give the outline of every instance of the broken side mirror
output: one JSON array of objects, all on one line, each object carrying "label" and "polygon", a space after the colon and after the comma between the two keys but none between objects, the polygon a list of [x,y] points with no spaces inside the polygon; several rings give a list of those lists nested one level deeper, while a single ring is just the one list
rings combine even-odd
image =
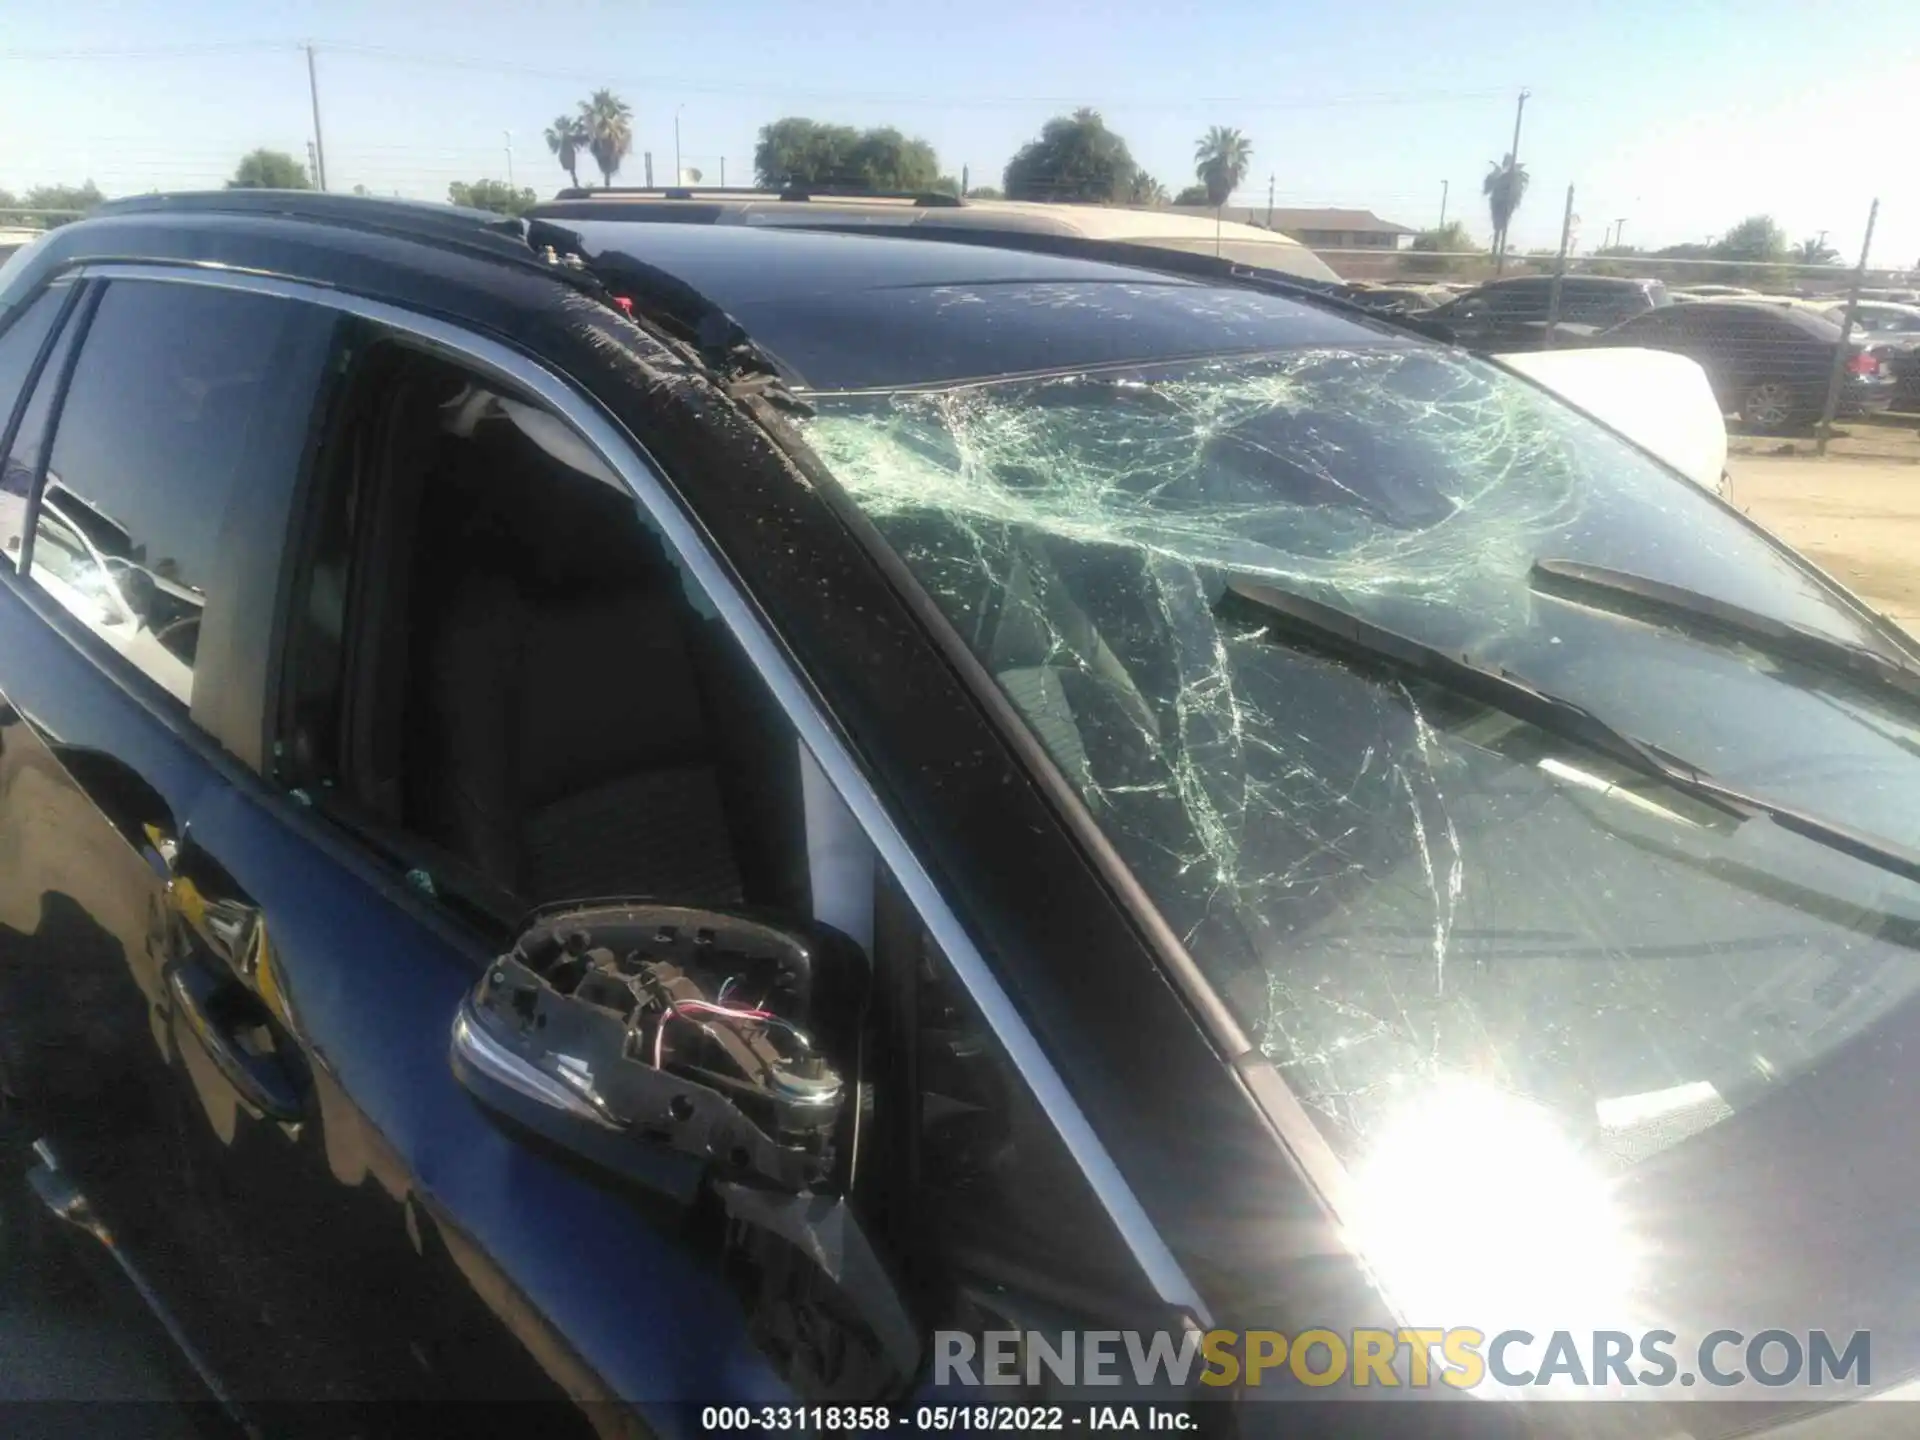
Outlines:
[{"label": "broken side mirror", "polygon": [[[471,994],[454,1028],[453,1061],[461,1080],[480,1100],[541,1132],[601,1159],[640,1183],[656,1183],[687,1166],[658,1166],[645,1152],[676,1156],[697,1171],[797,1194],[837,1186],[842,1160],[851,1161],[861,1023],[869,985],[868,962],[854,942],[814,922],[648,903],[615,903],[540,911]],[[602,1135],[620,1136],[619,1148],[591,1142]]]},{"label": "broken side mirror", "polygon": [[[919,1339],[902,1300],[848,1205],[860,1147],[865,1015],[872,976],[865,952],[839,932],[809,920],[643,902],[605,902],[540,910],[472,991],[454,1022],[451,1056],[457,1078],[481,1103],[552,1145],[679,1205],[691,1206],[708,1191],[725,1214],[730,1258],[762,1278],[776,1272],[824,1276],[830,1295],[779,1295],[782,1307],[818,1303],[853,1315],[867,1373],[910,1377],[918,1367]],[[793,1355],[782,1368],[824,1381],[822,1357]]]}]

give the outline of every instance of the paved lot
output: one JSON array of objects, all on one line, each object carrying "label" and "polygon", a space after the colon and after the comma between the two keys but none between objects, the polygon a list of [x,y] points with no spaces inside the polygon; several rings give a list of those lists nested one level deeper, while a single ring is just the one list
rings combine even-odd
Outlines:
[{"label": "paved lot", "polygon": [[1820,460],[1736,454],[1729,459],[1735,503],[1866,601],[1920,636],[1920,465],[1893,460],[1838,458]]}]

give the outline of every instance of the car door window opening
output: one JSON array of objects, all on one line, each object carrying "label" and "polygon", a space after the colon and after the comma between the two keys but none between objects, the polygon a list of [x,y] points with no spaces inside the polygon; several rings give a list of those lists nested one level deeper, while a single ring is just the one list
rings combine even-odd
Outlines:
[{"label": "car door window opening", "polygon": [[804,914],[806,885],[797,752],[775,735],[734,650],[598,457],[545,409],[428,354],[387,343],[363,356],[358,406],[350,410],[335,472],[322,483],[316,552],[296,602],[298,622],[286,682],[290,711],[285,780],[345,799],[466,866],[500,893],[530,903],[627,893],[722,906],[754,900]]}]

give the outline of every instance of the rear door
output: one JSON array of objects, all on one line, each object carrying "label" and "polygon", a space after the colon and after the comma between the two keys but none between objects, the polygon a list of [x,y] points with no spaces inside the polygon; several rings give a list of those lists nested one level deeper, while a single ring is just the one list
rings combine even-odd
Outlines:
[{"label": "rear door", "polygon": [[[5,1070],[55,1157],[106,1218],[120,1249],[151,1284],[164,1317],[212,1383],[244,1384],[247,1356],[300,1370],[319,1394],[337,1386],[333,1347],[319,1342],[277,1352],[270,1339],[305,1303],[281,1284],[288,1256],[260,1246],[262,1197],[240,1189],[234,1159],[265,1143],[279,1156],[296,1144],[311,1078],[293,1036],[239,984],[235,968],[259,942],[255,919],[196,830],[261,748],[257,675],[272,617],[251,602],[248,569],[305,453],[338,323],[333,313],[278,298],[138,279],[91,282],[41,379],[8,466],[24,497],[15,563],[0,572],[0,934],[7,955]],[[299,1259],[355,1264],[350,1236],[320,1223],[295,1186],[267,1206],[303,1235]],[[277,1114],[265,1135],[248,1129],[248,1109]]]}]

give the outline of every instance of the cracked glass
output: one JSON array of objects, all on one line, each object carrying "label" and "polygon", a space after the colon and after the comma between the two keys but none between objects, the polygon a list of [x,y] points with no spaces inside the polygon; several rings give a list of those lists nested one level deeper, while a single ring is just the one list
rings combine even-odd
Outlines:
[{"label": "cracked glass", "polygon": [[1920,844],[1920,710],[1760,650],[1541,594],[1528,583],[1536,559],[1600,564],[1695,590],[1856,646],[1887,646],[1874,623],[1730,510],[1607,431],[1498,367],[1435,348],[1382,342],[904,389],[812,394],[807,439],[989,670],[1206,974],[1348,1163],[1361,1159],[1407,1095],[1433,1079],[1468,1077],[1544,1110],[1615,1174],[1689,1141],[1829,1058],[1920,989],[1920,886],[1769,824],[1689,800],[1498,710],[1291,644],[1222,596],[1235,577],[1299,593],[1525,678],[1715,776],[1905,845]]}]

